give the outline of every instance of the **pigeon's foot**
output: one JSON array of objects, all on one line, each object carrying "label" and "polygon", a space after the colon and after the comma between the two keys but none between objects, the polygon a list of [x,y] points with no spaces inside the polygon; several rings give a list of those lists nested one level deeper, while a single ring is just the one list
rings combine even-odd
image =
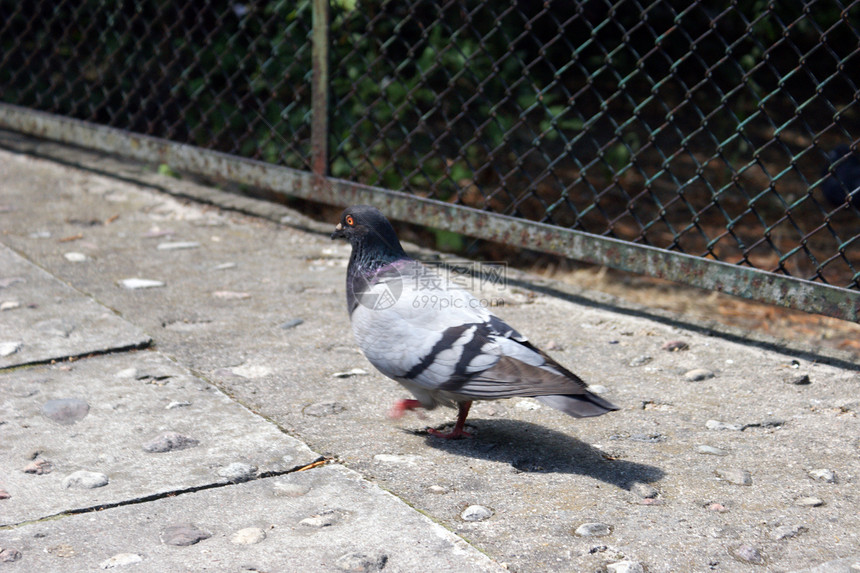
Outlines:
[{"label": "pigeon's foot", "polygon": [[435,437],[443,439],[459,439],[472,436],[463,430],[471,405],[471,401],[458,403],[458,418],[453,430],[448,433],[443,433],[438,430],[430,428],[427,429],[428,433]]},{"label": "pigeon's foot", "polygon": [[473,435],[463,430],[462,427],[455,426],[454,430],[450,432],[446,433],[440,431],[432,428],[427,428],[427,432],[431,435],[437,438],[444,439],[456,439],[469,438]]},{"label": "pigeon's foot", "polygon": [[[389,418],[394,419],[398,419],[402,417],[406,411],[423,409],[423,407],[419,401],[414,399],[405,399],[395,402],[388,414]],[[417,412],[419,418],[424,418],[424,414],[421,411]]]}]

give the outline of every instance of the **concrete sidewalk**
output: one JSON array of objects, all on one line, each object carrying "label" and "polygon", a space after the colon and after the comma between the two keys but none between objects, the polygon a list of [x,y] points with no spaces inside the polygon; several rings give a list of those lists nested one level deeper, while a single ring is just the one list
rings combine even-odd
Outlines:
[{"label": "concrete sidewalk", "polygon": [[[21,571],[79,571],[113,567],[136,571],[643,571],[860,571],[860,375],[856,366],[817,355],[788,352],[617,309],[595,297],[565,296],[565,287],[510,271],[507,282],[476,294],[505,301],[496,312],[623,408],[597,419],[573,420],[528,398],[475,405],[468,425],[475,438],[446,443],[422,431],[454,420],[451,409],[389,421],[385,411],[406,392],[374,371],[354,345],[344,302],[344,277],[349,248],[328,238],[331,229],[284,208],[158,175],[133,163],[0,133],[0,293],[0,498],[0,568]],[[86,170],[26,154],[26,149],[85,165]]]}]

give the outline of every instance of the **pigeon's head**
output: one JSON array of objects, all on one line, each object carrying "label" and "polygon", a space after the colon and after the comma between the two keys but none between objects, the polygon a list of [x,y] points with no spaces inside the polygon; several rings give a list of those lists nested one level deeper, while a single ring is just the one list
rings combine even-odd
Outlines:
[{"label": "pigeon's head", "polygon": [[396,256],[405,256],[393,226],[379,210],[374,207],[366,205],[356,205],[344,210],[340,220],[331,236],[332,239],[341,238],[347,240],[352,246],[354,250],[367,251]]}]

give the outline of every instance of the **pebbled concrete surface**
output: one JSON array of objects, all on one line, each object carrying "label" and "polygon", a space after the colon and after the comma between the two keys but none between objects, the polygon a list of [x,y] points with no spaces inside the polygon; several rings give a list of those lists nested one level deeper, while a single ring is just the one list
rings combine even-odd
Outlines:
[{"label": "pebbled concrete surface", "polygon": [[[164,177],[130,163],[4,134],[0,142],[9,148],[48,154],[126,179],[73,168],[25,154],[0,151],[2,243],[147,334],[155,349],[59,365],[105,370],[88,384],[108,386],[121,364],[149,354],[167,362],[206,397],[216,388],[231,400],[250,429],[262,425],[281,434],[272,444],[298,442],[360,475],[348,474],[370,492],[379,486],[397,496],[370,497],[368,512],[383,498],[378,525],[410,533],[381,549],[359,544],[360,551],[375,557],[361,566],[387,570],[461,570],[506,567],[510,570],[789,571],[826,566],[860,567],[860,489],[860,434],[857,366],[835,358],[715,334],[702,327],[613,306],[612,301],[508,269],[506,284],[479,288],[477,295],[499,303],[498,313],[623,408],[597,419],[574,420],[528,399],[476,404],[468,422],[474,439],[446,443],[428,436],[423,428],[453,422],[454,411],[440,410],[391,422],[385,415],[390,403],[407,395],[397,384],[377,374],[354,347],[344,305],[344,276],[349,247],[329,241],[330,224],[316,224],[285,208]],[[260,541],[286,553],[283,561],[238,561],[241,548],[222,539],[245,526],[226,513],[191,521],[215,536],[185,548],[154,546],[126,549],[116,544],[86,562],[95,567],[115,551],[152,551],[153,559],[128,566],[157,568],[166,549],[188,568],[203,568],[214,553],[200,553],[208,544],[229,571],[249,564],[264,570],[295,570],[290,536]],[[34,512],[0,533],[0,549],[17,544],[28,548],[12,566],[23,567],[27,556],[41,551],[28,532],[50,525],[54,533],[75,531],[84,520],[121,515],[131,504],[42,522],[55,508]],[[12,369],[0,375],[2,445],[16,416],[34,416],[47,394],[8,393],[56,365]],[[264,505],[266,477],[233,486],[210,472],[203,481],[214,487],[194,494],[240,495],[248,508]],[[215,436],[228,403],[212,396],[190,411],[182,432],[205,426]],[[164,454],[133,453],[145,461],[155,456],[190,456],[180,467],[222,467],[230,458],[198,447]],[[409,561],[417,539],[435,539],[439,529],[420,512],[447,529],[448,548],[433,550],[440,562]],[[335,542],[323,561],[331,567],[373,528],[367,524]],[[134,511],[153,512],[191,498],[188,494],[134,503]],[[164,389],[129,383],[129,401],[149,404]],[[40,446],[36,430],[15,435],[16,449],[30,454]],[[295,475],[292,467],[277,465],[285,476],[323,475],[335,466],[314,467]],[[120,285],[129,277],[157,281],[161,286],[131,290]],[[144,535],[121,517],[113,517],[117,530]],[[248,453],[239,460],[277,460],[277,455]],[[147,428],[157,419],[156,412],[140,412]],[[0,488],[12,493],[11,479],[0,477]],[[0,500],[0,517],[14,499]],[[278,532],[293,519],[278,517]],[[79,387],[70,376],[62,389]],[[133,463],[120,455],[115,467]],[[164,194],[155,187],[168,189],[184,198]],[[17,457],[11,471],[28,462]],[[0,312],[0,326],[13,311]]]},{"label": "pebbled concrete surface", "polygon": [[[336,464],[302,472],[180,494],[175,496],[52,520],[31,523],[0,533],[0,544],[17,547],[23,556],[17,563],[0,564],[9,570],[58,572],[109,569],[137,571],[417,571],[452,571],[485,572],[502,570],[459,538],[352,471]],[[169,533],[172,527],[193,527],[207,537],[189,545],[172,545]]]},{"label": "pebbled concrete surface", "polygon": [[77,356],[112,350],[146,347],[152,341],[141,330],[87,297],[64,284],[4,246],[0,244],[0,303],[3,309],[3,330],[0,334],[0,368],[48,361],[56,357]]},{"label": "pebbled concrete surface", "polygon": [[[157,352],[141,351],[96,357],[73,362],[0,373],[0,383],[4,396],[0,417],[4,421],[0,465],[4,488],[12,496],[1,505],[0,525],[8,525],[52,516],[67,511],[75,511],[204,486],[229,483],[232,474],[225,472],[233,463],[248,466],[250,476],[286,473],[321,459],[301,442],[282,433],[275,425],[266,423],[209,384],[193,376]],[[58,419],[50,417],[44,405],[63,399],[79,400],[89,407],[80,419]],[[109,480],[108,485],[91,489],[68,486],[67,477],[80,471],[104,474]],[[52,471],[40,474],[23,471],[35,461],[48,464]],[[161,440],[167,433],[188,439]]]}]

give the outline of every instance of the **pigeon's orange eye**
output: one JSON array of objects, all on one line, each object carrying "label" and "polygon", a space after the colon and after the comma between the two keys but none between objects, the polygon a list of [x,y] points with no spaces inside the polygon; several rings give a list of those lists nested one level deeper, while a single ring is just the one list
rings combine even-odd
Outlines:
[{"label": "pigeon's orange eye", "polygon": [[347,215],[345,219],[346,224],[350,226],[353,226],[354,224],[354,220],[352,216],[351,215]]}]

